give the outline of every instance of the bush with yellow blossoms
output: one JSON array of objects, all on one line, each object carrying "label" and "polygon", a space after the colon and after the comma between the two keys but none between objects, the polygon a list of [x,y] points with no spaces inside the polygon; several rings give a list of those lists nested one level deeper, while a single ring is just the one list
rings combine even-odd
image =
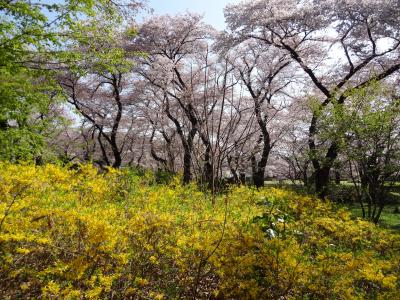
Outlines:
[{"label": "bush with yellow blossoms", "polygon": [[345,210],[336,208],[330,203],[278,189],[255,189],[243,186],[231,188],[228,192],[217,197],[214,204],[209,195],[197,189],[195,185],[182,186],[178,178],[165,185],[157,184],[149,173],[140,176],[128,171],[109,170],[102,174],[87,164],[74,169],[52,165],[39,166],[2,163],[0,167],[0,299],[38,298],[53,299],[325,299],[397,299],[400,287],[400,235],[354,218]]}]

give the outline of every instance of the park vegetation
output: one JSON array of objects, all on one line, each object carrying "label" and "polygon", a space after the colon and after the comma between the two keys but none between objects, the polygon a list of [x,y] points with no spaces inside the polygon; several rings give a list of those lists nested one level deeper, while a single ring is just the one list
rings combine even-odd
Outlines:
[{"label": "park vegetation", "polygon": [[0,165],[0,194],[2,198],[0,226],[1,261],[0,268],[0,296],[4,299],[32,298],[99,299],[295,299],[395,299],[399,289],[400,236],[366,221],[352,218],[348,210],[335,208],[331,203],[280,189],[237,186],[216,197],[212,205],[211,194],[205,194],[194,184],[182,186],[180,177],[173,178],[169,184],[159,184],[151,173],[140,174],[136,172],[111,170],[102,175],[91,165],[81,165],[76,169],[49,165],[39,166],[4,163]]},{"label": "park vegetation", "polygon": [[[73,0],[51,1],[0,0],[0,299],[396,299],[400,289],[400,51],[400,2],[392,0],[329,0],[325,1],[269,0],[244,1],[227,5],[224,11],[226,28],[220,31],[205,23],[201,15],[188,12],[175,15],[153,15],[145,0]],[[138,23],[138,14],[148,16]]]}]

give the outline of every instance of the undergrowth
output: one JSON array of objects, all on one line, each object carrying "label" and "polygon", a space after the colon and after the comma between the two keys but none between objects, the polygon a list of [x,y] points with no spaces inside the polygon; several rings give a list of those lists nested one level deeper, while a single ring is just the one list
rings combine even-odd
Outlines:
[{"label": "undergrowth", "polygon": [[257,190],[250,187],[231,187],[227,193],[217,197],[213,206],[210,196],[198,190],[195,185],[181,186],[179,177],[166,184],[158,184],[149,172],[139,175],[125,171],[110,170],[104,174],[98,174],[96,169],[86,164],[74,169],[52,165],[39,166],[2,163],[0,167],[0,299],[36,298],[55,299],[245,299],[396,299],[399,290],[400,238],[398,234],[353,217],[347,210],[335,208],[332,204],[284,190],[271,188]]}]

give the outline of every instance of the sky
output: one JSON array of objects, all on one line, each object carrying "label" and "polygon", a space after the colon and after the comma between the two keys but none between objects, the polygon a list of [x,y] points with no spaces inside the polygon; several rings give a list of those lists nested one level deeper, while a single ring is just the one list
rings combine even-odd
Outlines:
[{"label": "sky", "polygon": [[240,0],[148,0],[149,6],[154,10],[154,14],[162,15],[163,14],[172,14],[183,13],[187,11],[199,13],[204,15],[204,21],[219,30],[223,30],[225,27],[223,9],[227,4],[240,2]]}]

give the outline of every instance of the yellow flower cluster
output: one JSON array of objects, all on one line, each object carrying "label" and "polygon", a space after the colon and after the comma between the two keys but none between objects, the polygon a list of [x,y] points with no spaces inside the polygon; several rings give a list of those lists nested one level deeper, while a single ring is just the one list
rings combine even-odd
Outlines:
[{"label": "yellow flower cluster", "polygon": [[209,195],[198,190],[195,185],[181,186],[178,178],[168,185],[156,185],[150,174],[140,177],[128,171],[110,170],[102,175],[90,165],[82,165],[75,169],[52,165],[38,166],[1,163],[0,168],[0,299],[30,298],[79,299],[199,299],[218,298],[249,299],[396,299],[399,290],[400,238],[398,234],[385,230],[367,222],[355,219],[345,210],[338,210],[332,204],[279,189],[255,189],[243,186],[235,187],[225,194],[218,196],[213,205]]}]

